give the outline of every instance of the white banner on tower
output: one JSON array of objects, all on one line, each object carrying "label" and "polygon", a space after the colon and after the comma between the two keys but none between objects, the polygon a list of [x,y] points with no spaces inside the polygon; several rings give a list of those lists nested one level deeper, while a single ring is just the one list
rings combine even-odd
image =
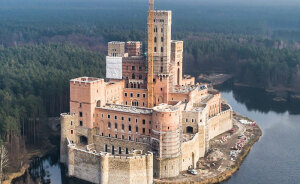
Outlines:
[{"label": "white banner on tower", "polygon": [[122,79],[122,57],[113,57],[107,56],[106,59],[106,78],[111,79]]}]

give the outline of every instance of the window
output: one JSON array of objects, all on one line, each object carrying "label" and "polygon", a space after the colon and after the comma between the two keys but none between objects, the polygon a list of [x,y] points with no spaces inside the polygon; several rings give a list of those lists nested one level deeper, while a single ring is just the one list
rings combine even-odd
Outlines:
[{"label": "window", "polygon": [[162,91],[163,91],[163,88],[159,89]]},{"label": "window", "polygon": [[154,41],[156,44],[157,40],[157,37],[154,37]]},{"label": "window", "polygon": [[101,118],[105,117],[103,116],[105,115],[101,114]]},{"label": "window", "polygon": [[108,134],[108,137],[111,137],[111,134]]},{"label": "window", "polygon": [[124,135],[122,135],[122,139],[124,139]]},{"label": "window", "polygon": [[145,134],[145,128],[143,128],[143,134]]},{"label": "window", "polygon": [[105,152],[109,151],[108,150],[108,146],[109,145],[105,144]]},{"label": "window", "polygon": [[163,67],[161,67],[161,72],[163,72]]},{"label": "window", "polygon": [[143,102],[142,104],[144,108],[145,104],[145,103]]},{"label": "window", "polygon": [[155,77],[153,80],[154,84],[156,81]]},{"label": "window", "polygon": [[138,126],[136,126],[136,133],[138,133]]},{"label": "window", "polygon": [[142,79],[142,75],[139,75],[139,79]]},{"label": "window", "polygon": [[110,115],[108,113],[107,118],[110,119]]},{"label": "window", "polygon": [[104,133],[100,134],[103,136],[104,136]]},{"label": "window", "polygon": [[124,120],[124,117],[122,115],[121,120]]},{"label": "window", "polygon": [[132,77],[132,79],[135,79],[135,74],[133,72]]},{"label": "window", "polygon": [[79,112],[80,117],[84,116],[83,115],[83,113],[81,112]]},{"label": "window", "polygon": [[163,62],[163,57],[161,57],[161,62]]},{"label": "window", "polygon": [[186,119],[186,122],[188,122],[188,119]]},{"label": "window", "polygon": [[83,122],[81,120],[80,122],[80,126],[83,126]]},{"label": "window", "polygon": [[136,124],[138,121],[137,117],[135,120]]},{"label": "window", "polygon": [[124,96],[127,97],[127,93],[124,93]]},{"label": "window", "polygon": [[140,65],[139,67],[139,71],[142,71],[142,67]]},{"label": "window", "polygon": [[124,132],[125,127],[124,123],[123,125],[122,123],[122,129]]},{"label": "window", "polygon": [[128,104],[126,100],[125,103],[126,106]]},{"label": "window", "polygon": [[117,120],[117,116],[114,116],[114,119]]},{"label": "window", "polygon": [[71,120],[71,125],[72,127],[73,123]]},{"label": "window", "polygon": [[139,92],[137,95],[138,99],[140,96]]},{"label": "window", "polygon": [[131,118],[128,118],[128,122],[131,122]]},{"label": "window", "polygon": [[117,134],[115,134],[115,138],[118,138]]},{"label": "window", "polygon": [[151,121],[149,121],[149,124],[151,124]]},{"label": "window", "polygon": [[116,122],[115,124],[115,129],[119,128],[118,127],[118,124]]},{"label": "window", "polygon": [[82,103],[80,103],[79,107],[80,105],[80,109],[82,107]]},{"label": "window", "polygon": [[133,97],[133,93],[130,93],[130,97]]},{"label": "window", "polygon": [[135,66],[132,66],[132,70],[135,70]]},{"label": "window", "polygon": [[112,154],[115,154],[114,146],[112,146]]},{"label": "window", "polygon": [[161,42],[164,42],[164,38],[162,36],[161,38]]},{"label": "window", "polygon": [[162,46],[161,48],[161,52],[165,51],[164,50]]},{"label": "window", "polygon": [[163,30],[165,29],[161,28],[161,32],[165,31]]},{"label": "window", "polygon": [[126,150],[126,154],[130,153],[129,152],[127,147]]},{"label": "window", "polygon": [[129,125],[128,129],[129,127],[129,131],[131,131],[131,125]]},{"label": "window", "polygon": [[155,46],[154,48],[154,52],[157,52],[157,48]]},{"label": "window", "polygon": [[151,129],[149,129],[149,134],[151,134]]},{"label": "window", "polygon": [[119,154],[122,154],[122,151],[120,146],[119,149]]},{"label": "window", "polygon": [[71,130],[71,134],[73,134],[73,130]]},{"label": "window", "polygon": [[142,123],[145,124],[146,120],[144,119],[143,118]]},{"label": "window", "polygon": [[131,136],[129,136],[128,139],[131,140]]},{"label": "window", "polygon": [[146,94],[144,92],[143,94],[143,98],[146,98]]},{"label": "window", "polygon": [[192,119],[192,122],[194,122],[194,119]]}]

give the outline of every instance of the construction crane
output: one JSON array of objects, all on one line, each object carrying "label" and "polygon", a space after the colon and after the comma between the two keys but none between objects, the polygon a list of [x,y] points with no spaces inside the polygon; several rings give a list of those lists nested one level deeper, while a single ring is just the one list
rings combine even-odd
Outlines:
[{"label": "construction crane", "polygon": [[154,100],[153,102],[154,97],[154,93],[153,74],[154,54],[154,0],[149,0],[148,20],[148,73],[147,82],[148,100],[148,106],[149,108],[153,108],[154,106]]}]

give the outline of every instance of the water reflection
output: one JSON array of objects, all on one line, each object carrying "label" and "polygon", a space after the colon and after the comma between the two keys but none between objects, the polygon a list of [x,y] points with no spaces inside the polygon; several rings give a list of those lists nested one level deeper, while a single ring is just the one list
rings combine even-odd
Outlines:
[{"label": "water reflection", "polygon": [[280,94],[287,100],[285,101],[274,101],[274,98],[277,97],[274,93],[269,93],[264,90],[265,89],[256,88],[244,87],[240,87],[234,86],[230,81],[220,86],[216,87],[218,89],[222,92],[225,93],[232,92],[233,94],[234,100],[245,105],[249,111],[256,110],[257,110],[263,113],[267,113],[271,111],[273,111],[277,113],[283,113],[287,111],[291,114],[300,114],[300,100],[298,100],[291,98],[292,93]]}]

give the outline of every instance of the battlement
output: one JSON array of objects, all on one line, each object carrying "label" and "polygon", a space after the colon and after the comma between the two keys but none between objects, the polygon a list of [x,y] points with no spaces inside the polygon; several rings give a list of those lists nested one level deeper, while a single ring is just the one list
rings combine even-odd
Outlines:
[{"label": "battlement", "polygon": [[71,79],[70,82],[77,83],[89,83],[100,82],[104,82],[104,79],[100,78],[90,77],[78,77],[80,78]]},{"label": "battlement", "polygon": [[84,147],[78,147],[76,144],[72,143],[69,142],[68,149],[72,149],[78,151],[88,154],[100,157],[105,157],[111,159],[127,160],[131,159],[134,160],[141,159],[145,159],[148,157],[152,157],[153,155],[153,153],[148,151],[149,152],[143,153],[143,151],[141,150],[134,150],[128,154],[118,155],[114,155],[110,153],[106,152],[98,152],[94,149],[90,149],[88,148],[92,145],[87,145]]}]

